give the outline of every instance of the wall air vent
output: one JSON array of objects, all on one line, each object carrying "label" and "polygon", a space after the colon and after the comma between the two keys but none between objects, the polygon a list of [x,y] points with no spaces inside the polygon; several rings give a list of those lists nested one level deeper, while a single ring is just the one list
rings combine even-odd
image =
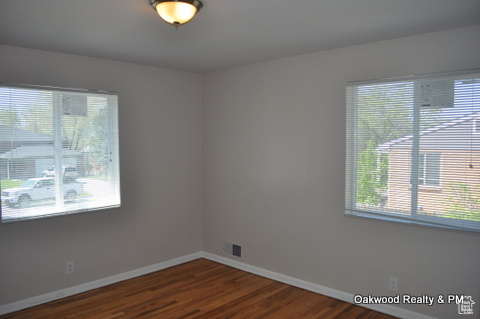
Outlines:
[{"label": "wall air vent", "polygon": [[225,254],[232,256],[241,257],[241,246],[239,245],[234,244],[226,242],[224,242],[223,250]]}]

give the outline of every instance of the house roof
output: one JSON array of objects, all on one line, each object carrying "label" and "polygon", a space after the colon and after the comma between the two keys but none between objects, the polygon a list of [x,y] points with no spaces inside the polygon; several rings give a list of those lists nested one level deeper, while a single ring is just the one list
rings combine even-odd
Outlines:
[{"label": "house roof", "polygon": [[[480,112],[476,112],[471,114],[459,117],[432,127],[425,129],[420,132],[420,150],[480,150],[480,133],[475,126],[480,126]],[[411,148],[413,135],[407,135],[381,144],[375,149],[379,152],[386,153],[395,148]]]},{"label": "house roof", "polygon": [[13,126],[5,125],[0,125],[0,143],[5,142],[9,142],[12,140],[23,143],[30,142],[42,142],[44,143],[53,142],[53,138],[51,135],[39,133],[33,131],[25,130]]},{"label": "house roof", "polygon": [[[47,157],[52,158],[54,157],[54,145],[42,144],[44,145],[24,145],[13,149],[4,153],[0,154],[0,158],[5,159],[11,159],[34,158],[43,158]],[[62,148],[62,156],[67,157],[77,156],[83,154],[79,151]]]}]

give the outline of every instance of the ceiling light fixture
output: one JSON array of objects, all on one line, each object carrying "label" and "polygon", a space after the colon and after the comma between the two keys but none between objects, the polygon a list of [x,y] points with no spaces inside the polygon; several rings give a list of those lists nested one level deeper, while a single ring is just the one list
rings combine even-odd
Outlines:
[{"label": "ceiling light fixture", "polygon": [[189,22],[202,7],[203,5],[201,1],[197,0],[150,0],[150,3],[164,21],[168,23],[177,27],[186,23]]}]

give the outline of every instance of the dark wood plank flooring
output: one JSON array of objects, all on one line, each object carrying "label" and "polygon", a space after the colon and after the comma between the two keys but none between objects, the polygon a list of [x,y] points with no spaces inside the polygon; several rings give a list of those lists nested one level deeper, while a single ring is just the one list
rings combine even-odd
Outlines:
[{"label": "dark wood plank flooring", "polygon": [[76,295],[2,316],[6,319],[49,319],[66,318],[71,319],[86,318],[91,319],[138,318],[185,319],[189,318],[202,319],[219,318],[223,319],[288,318],[317,318],[328,319],[337,318],[390,319],[394,317],[298,288],[233,268],[205,259],[199,259],[187,263]]}]

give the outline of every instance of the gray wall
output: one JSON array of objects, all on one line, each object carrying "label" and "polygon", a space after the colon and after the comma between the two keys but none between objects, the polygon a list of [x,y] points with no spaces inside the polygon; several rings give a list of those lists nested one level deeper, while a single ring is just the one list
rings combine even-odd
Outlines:
[{"label": "gray wall", "polygon": [[[460,70],[480,67],[480,26],[476,26],[338,49],[271,61],[207,74],[203,78],[203,131],[204,251],[221,255],[224,241],[242,245],[242,262],[353,294],[387,295],[389,275],[399,279],[399,293],[415,295],[460,294],[471,295],[476,303],[480,302],[480,236],[463,233],[348,217],[344,216],[345,158],[345,85],[347,81],[377,79],[425,73]],[[457,311],[456,305],[431,306],[400,306],[410,310],[443,318],[455,318]]]},{"label": "gray wall", "polygon": [[[201,77],[197,74],[105,60],[5,46],[0,46],[0,82],[111,90],[119,92],[119,108],[122,208],[113,210],[40,220],[0,225],[0,306],[5,304],[155,264],[201,250],[202,233],[201,190]],[[75,274],[65,275],[65,261],[75,261]]]}]

